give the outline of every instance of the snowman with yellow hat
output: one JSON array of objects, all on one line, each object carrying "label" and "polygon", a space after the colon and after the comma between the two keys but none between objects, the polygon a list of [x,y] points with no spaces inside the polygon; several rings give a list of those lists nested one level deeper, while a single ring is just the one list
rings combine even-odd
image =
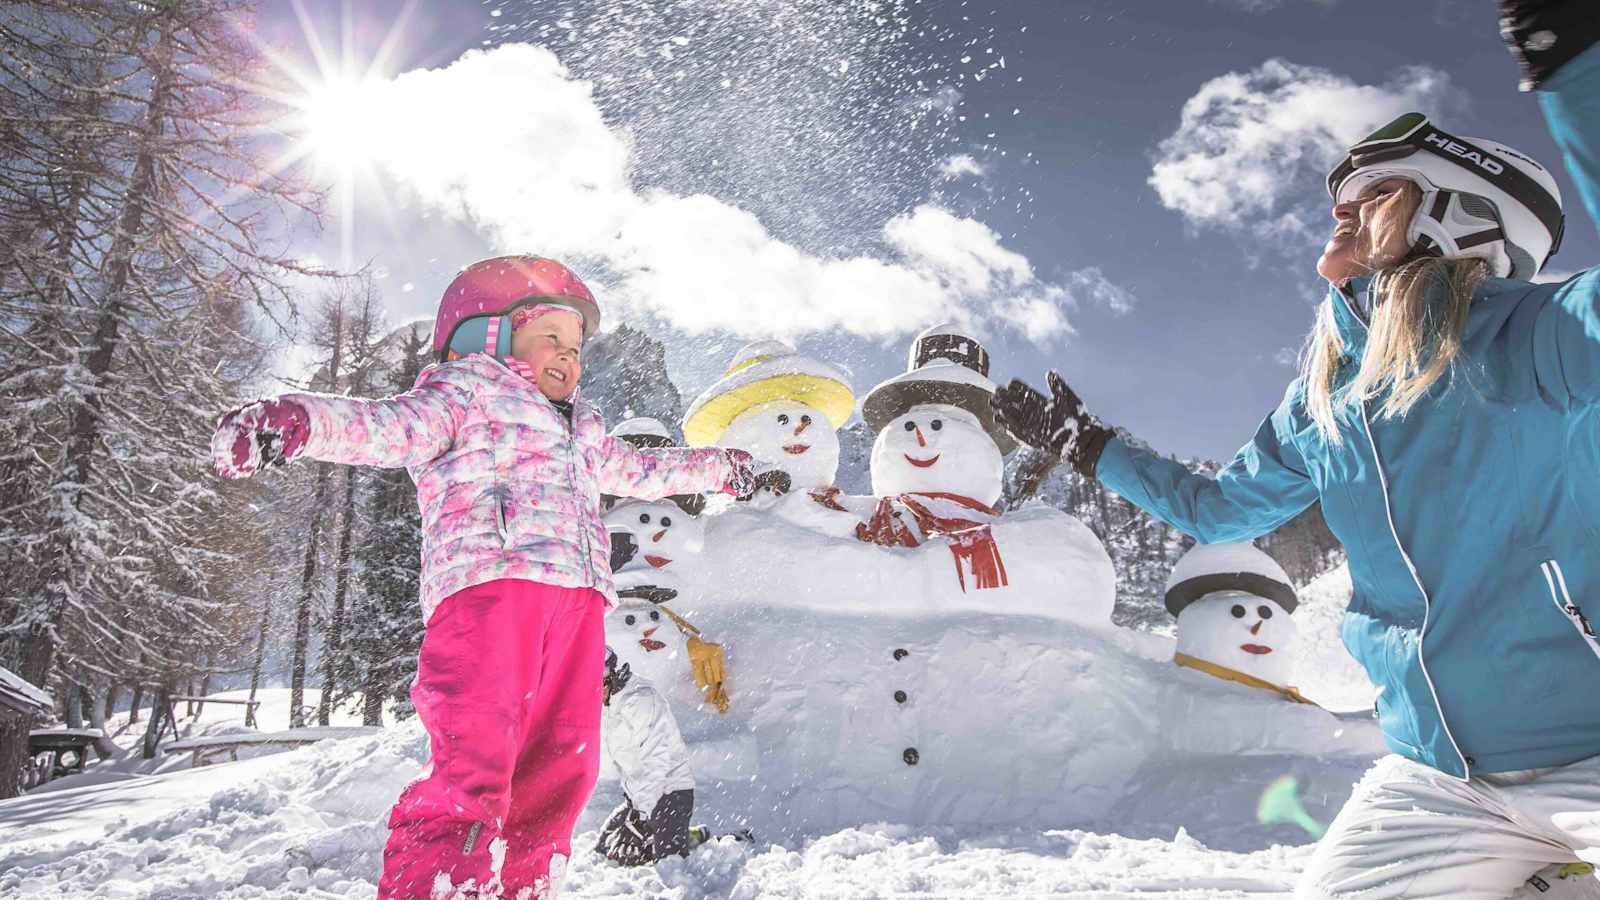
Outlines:
[{"label": "snowman with yellow hat", "polygon": [[724,375],[694,400],[682,424],[686,442],[690,447],[722,446],[740,448],[754,455],[759,472],[786,475],[772,479],[770,494],[831,486],[836,478],[840,451],[836,430],[846,422],[854,407],[854,395],[843,372],[780,341],[761,341],[741,347]]}]

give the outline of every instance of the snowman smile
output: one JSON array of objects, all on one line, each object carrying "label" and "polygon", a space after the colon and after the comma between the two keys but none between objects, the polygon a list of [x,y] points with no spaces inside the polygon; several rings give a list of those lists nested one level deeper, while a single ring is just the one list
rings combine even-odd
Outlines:
[{"label": "snowman smile", "polygon": [[787,453],[794,455],[798,455],[803,454],[810,449],[810,445],[797,443],[795,444],[784,445],[782,449]]},{"label": "snowman smile", "polygon": [[904,458],[911,464],[919,468],[927,468],[933,466],[940,458],[940,453],[928,459],[920,459],[913,457],[908,454],[903,454]]},{"label": "snowman smile", "polygon": [[672,562],[671,558],[647,554],[643,556],[644,561],[651,566],[658,569],[665,567]]},{"label": "snowman smile", "polygon": [[1271,647],[1252,643],[1247,643],[1239,646],[1244,651],[1256,655],[1264,655],[1273,652]]},{"label": "snowman smile", "polygon": [[651,637],[657,629],[653,628],[643,633],[643,637],[637,642],[648,652],[652,652],[665,648],[665,643],[661,641],[655,640]]}]

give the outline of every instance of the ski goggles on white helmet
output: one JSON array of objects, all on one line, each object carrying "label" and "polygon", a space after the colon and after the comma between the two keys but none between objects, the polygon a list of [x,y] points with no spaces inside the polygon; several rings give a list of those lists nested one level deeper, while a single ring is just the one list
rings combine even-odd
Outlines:
[{"label": "ski goggles on white helmet", "polygon": [[1355,144],[1327,178],[1328,191],[1335,203],[1348,202],[1372,184],[1391,178],[1409,179],[1423,190],[1422,200],[1407,232],[1414,253],[1451,259],[1482,258],[1489,262],[1494,276],[1531,279],[1559,248],[1565,227],[1560,192],[1554,177],[1533,159],[1505,145],[1483,139],[1456,137],[1436,127],[1422,113],[1409,113],[1394,120]]}]

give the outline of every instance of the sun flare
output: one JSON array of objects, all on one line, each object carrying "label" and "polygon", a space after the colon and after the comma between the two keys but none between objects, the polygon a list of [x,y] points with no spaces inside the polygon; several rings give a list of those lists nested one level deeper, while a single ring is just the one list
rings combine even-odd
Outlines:
[{"label": "sun flare", "polygon": [[374,79],[336,78],[311,86],[301,103],[302,115],[298,127],[307,154],[318,164],[345,172],[374,162],[375,143],[372,110],[373,95],[379,83]]}]

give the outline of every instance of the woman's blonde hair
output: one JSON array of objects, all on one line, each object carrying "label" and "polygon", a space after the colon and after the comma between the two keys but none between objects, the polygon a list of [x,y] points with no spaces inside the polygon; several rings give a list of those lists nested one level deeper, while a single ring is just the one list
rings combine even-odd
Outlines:
[{"label": "woman's blonde hair", "polygon": [[[1322,302],[1301,366],[1306,409],[1326,442],[1340,444],[1336,418],[1337,407],[1383,398],[1379,413],[1382,418],[1404,417],[1444,374],[1454,375],[1474,290],[1488,274],[1488,264],[1482,259],[1448,260],[1425,256],[1376,272],[1366,347],[1355,380],[1335,394],[1335,380],[1345,348],[1335,323],[1332,296]],[[1408,181],[1381,206],[1374,219],[1374,246],[1384,246],[1395,229],[1406,229],[1421,199],[1421,189]]]}]

